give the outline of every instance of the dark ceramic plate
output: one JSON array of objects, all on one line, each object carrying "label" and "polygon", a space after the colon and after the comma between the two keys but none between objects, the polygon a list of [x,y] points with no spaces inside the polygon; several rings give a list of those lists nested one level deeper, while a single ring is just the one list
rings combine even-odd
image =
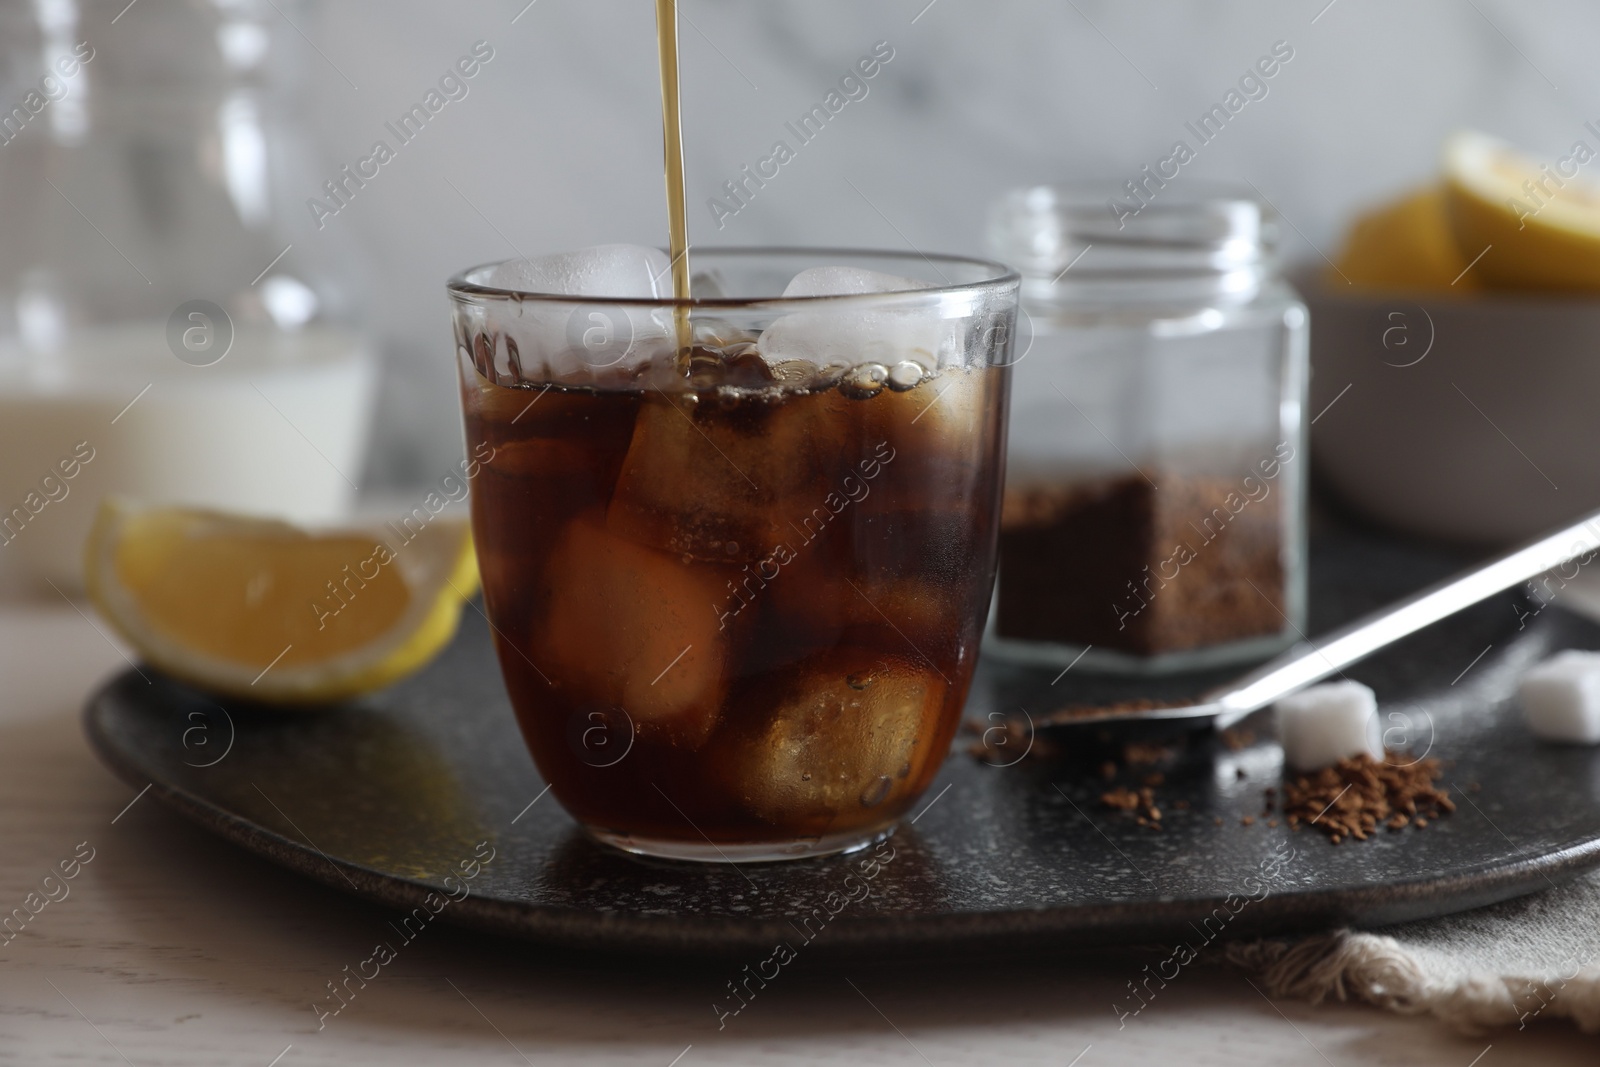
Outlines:
[{"label": "dark ceramic plate", "polygon": [[[1551,606],[1536,615],[1520,594],[1505,594],[1417,635],[1347,672],[1378,690],[1391,743],[1443,758],[1459,811],[1427,827],[1334,846],[1319,833],[1265,825],[1262,791],[1280,780],[1280,751],[1266,738],[1234,751],[1206,732],[1188,737],[1162,768],[1163,832],[1100,806],[1102,753],[1080,736],[1071,760],[974,759],[959,742],[915,821],[871,854],[741,868],[648,862],[610,850],[582,836],[543,788],[513,723],[482,618],[471,617],[452,647],[424,673],[358,707],[298,715],[220,705],[160,676],[120,675],[89,702],[86,728],[97,753],[125,781],[234,842],[325,883],[396,907],[441,909],[443,919],[539,941],[626,950],[769,953],[780,942],[814,951],[946,946],[960,942],[1019,948],[1304,931],[1339,924],[1376,925],[1455,912],[1537,890],[1600,864],[1600,751],[1540,745],[1517,723],[1512,696],[1519,672],[1559,647],[1600,648],[1600,627]],[[1459,560],[1343,533],[1315,545],[1313,634],[1455,570]],[[1128,694],[1127,683],[985,667],[973,692],[968,718]],[[1164,679],[1160,695],[1191,695],[1211,678]],[[1246,724],[1269,739],[1269,723]]]}]

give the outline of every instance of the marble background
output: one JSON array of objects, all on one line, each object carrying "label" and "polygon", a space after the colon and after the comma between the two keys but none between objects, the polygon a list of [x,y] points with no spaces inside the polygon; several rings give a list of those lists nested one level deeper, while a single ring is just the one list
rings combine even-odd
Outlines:
[{"label": "marble background", "polygon": [[[1290,256],[1334,255],[1342,223],[1357,207],[1431,175],[1442,137],[1459,126],[1477,126],[1543,151],[1563,150],[1600,111],[1600,74],[1588,47],[1600,37],[1600,6],[1571,0],[1220,0],[870,0],[683,0],[684,110],[693,239],[708,243],[837,243],[980,252],[984,205],[1012,185],[1065,178],[1132,175],[1168,152],[1175,137],[1279,39],[1293,46],[1294,58],[1185,173],[1252,180],[1291,221]],[[345,162],[475,39],[497,50],[465,100],[451,106],[338,223],[350,225],[380,269],[375,308],[391,363],[371,478],[388,483],[425,479],[459,450],[441,278],[466,263],[611,241],[664,243],[659,118],[651,4],[639,0],[487,0],[449,5],[412,0],[340,0],[315,26],[317,44],[361,88],[356,92],[325,61],[308,64],[318,101],[316,137],[332,163]],[[896,56],[856,101],[719,232],[705,201],[745,163],[753,163],[878,40],[890,41]]]},{"label": "marble background", "polygon": [[[1600,112],[1600,72],[1591,51],[1600,34],[1600,5],[1573,0],[964,0],[683,0],[684,111],[693,240],[706,244],[825,243],[981,252],[984,206],[1009,186],[1070,177],[1128,177],[1155,160],[1276,41],[1288,41],[1295,57],[1184,173],[1252,180],[1290,221],[1289,255],[1302,260],[1333,253],[1349,213],[1433,173],[1441,139],[1458,126],[1477,126],[1551,155],[1564,150]],[[372,309],[388,360],[376,448],[365,481],[382,487],[432,481],[461,453],[443,279],[469,263],[606,242],[665,243],[653,6],[646,0],[337,0],[324,6],[286,45],[303,53],[312,137],[323,178],[355,159],[476,40],[488,41],[496,58],[330,225],[361,248],[374,277]],[[895,57],[846,110],[721,231],[704,202],[744,164],[753,163],[877,41],[889,41]]]}]

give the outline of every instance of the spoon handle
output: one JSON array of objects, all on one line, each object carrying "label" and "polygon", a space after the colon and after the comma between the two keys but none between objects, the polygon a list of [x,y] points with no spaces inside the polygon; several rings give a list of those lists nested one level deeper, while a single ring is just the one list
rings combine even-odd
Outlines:
[{"label": "spoon handle", "polygon": [[1366,616],[1323,637],[1318,644],[1303,642],[1207,698],[1223,707],[1215,719],[1216,728],[1223,729],[1283,697],[1316,682],[1414,632],[1496,594],[1535,577],[1564,562],[1600,549],[1600,511],[1593,512],[1574,524],[1544,536],[1495,559],[1421,591],[1392,606]]}]

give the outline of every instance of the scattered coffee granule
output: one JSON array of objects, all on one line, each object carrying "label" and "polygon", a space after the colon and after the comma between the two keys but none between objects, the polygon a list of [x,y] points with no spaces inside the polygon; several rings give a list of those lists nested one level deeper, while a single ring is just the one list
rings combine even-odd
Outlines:
[{"label": "scattered coffee granule", "polygon": [[1116,810],[1132,811],[1139,807],[1140,801],[1139,795],[1133,790],[1124,786],[1119,786],[1102,794],[1100,800],[1102,806]]},{"label": "scattered coffee granule", "polygon": [[1230,751],[1238,752],[1253,744],[1256,738],[1253,731],[1241,728],[1224,729],[1220,735],[1223,745]]},{"label": "scattered coffee granule", "polygon": [[1283,785],[1283,811],[1292,830],[1306,824],[1323,831],[1335,845],[1350,837],[1363,841],[1373,834],[1380,822],[1397,831],[1409,824],[1419,829],[1456,809],[1446,790],[1434,786],[1442,771],[1439,759],[1425,759],[1405,764],[1378,761],[1363,753],[1313,773],[1301,775]]},{"label": "scattered coffee granule", "polygon": [[1255,821],[1255,817],[1247,815],[1241,818],[1241,825],[1248,827],[1253,825]]},{"label": "scattered coffee granule", "polygon": [[994,765],[1009,765],[1022,759],[1052,758],[1062,753],[1062,747],[1048,738],[1035,732],[1025,715],[1008,715],[996,722],[988,723],[967,719],[960,724],[962,731],[979,738],[967,747],[969,755],[987,762],[999,761]]},{"label": "scattered coffee granule", "polygon": [[1153,765],[1165,762],[1173,758],[1176,752],[1172,747],[1144,742],[1134,742],[1123,746],[1123,761],[1130,766]]},{"label": "scattered coffee granule", "polygon": [[1110,809],[1137,813],[1136,821],[1138,825],[1158,830],[1162,828],[1161,824],[1162,814],[1161,809],[1157,806],[1152,788],[1146,787],[1135,790],[1125,786],[1118,786],[1102,794],[1099,800],[1102,806]]}]

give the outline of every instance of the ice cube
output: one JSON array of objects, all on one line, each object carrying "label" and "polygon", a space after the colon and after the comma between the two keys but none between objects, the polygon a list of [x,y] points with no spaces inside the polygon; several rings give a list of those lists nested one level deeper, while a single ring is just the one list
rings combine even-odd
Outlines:
[{"label": "ice cube", "polygon": [[566,296],[576,299],[556,302],[528,299],[495,306],[489,312],[487,342],[496,350],[489,362],[511,381],[557,381],[584,384],[616,378],[672,351],[675,336],[670,309],[600,302],[582,303],[584,297],[654,300],[671,295],[670,260],[659,249],[627,245],[606,245],[553,255],[498,264],[485,278],[485,285],[526,293]]},{"label": "ice cube", "polygon": [[707,271],[694,271],[691,280],[691,291],[696,299],[723,299],[729,296],[729,288],[720,270],[714,268]]},{"label": "ice cube", "polygon": [[852,403],[833,391],[762,402],[747,398],[729,408],[710,396],[655,394],[641,404],[628,454],[622,466],[607,519],[610,530],[661,550],[709,561],[757,562],[798,536],[793,524],[829,497],[829,475],[838,465],[838,457],[856,454],[860,422]]},{"label": "ice cube", "polygon": [[1586,744],[1600,743],[1600,652],[1569,650],[1557,654],[1528,671],[1519,685],[1519,698],[1525,723],[1534,734],[1547,740]]},{"label": "ice cube", "polygon": [[[996,372],[988,368],[947,367],[933,376],[925,378],[908,390],[893,392],[879,408],[898,421],[900,438],[908,448],[940,448],[963,452],[975,446],[993,393],[999,389]],[[993,397],[993,406],[998,406],[998,397]]]},{"label": "ice cube", "polygon": [[1316,685],[1282,699],[1275,704],[1276,729],[1288,763],[1295,771],[1308,772],[1332,765],[1342,759],[1365,753],[1380,761],[1384,755],[1379,728],[1376,698],[1371,688],[1352,680]]},{"label": "ice cube", "polygon": [[828,567],[784,569],[770,584],[774,606],[785,625],[800,625],[820,643],[831,643],[849,629],[859,638],[861,630],[882,630],[881,647],[899,648],[916,660],[920,649],[938,647],[960,628],[958,596],[918,577],[870,577],[860,573],[848,578],[832,572]]},{"label": "ice cube", "polygon": [[510,260],[496,265],[484,281],[487,286],[526,293],[575,296],[652,299],[671,295],[670,260],[660,249],[622,244],[610,244],[539,257]]},{"label": "ice cube", "polygon": [[655,732],[676,744],[698,748],[716,723],[726,686],[726,650],[715,609],[725,597],[722,569],[699,564],[692,565],[609,533],[596,515],[572,522],[548,560],[547,578],[551,592],[549,614],[529,654],[545,673],[572,690],[572,699],[623,707],[642,734]]},{"label": "ice cube", "polygon": [[989,421],[997,423],[999,399],[994,393],[1000,384],[992,379],[998,373],[986,368],[946,367],[906,390],[889,390],[866,403],[868,430],[879,434],[869,444],[884,440],[898,452],[927,460],[938,458],[953,459],[968,466],[975,466],[991,409],[996,417]]},{"label": "ice cube", "polygon": [[782,295],[786,298],[884,293],[926,289],[932,287],[924,282],[879,272],[848,266],[822,266],[802,271],[791,280]]},{"label": "ice cube", "polygon": [[781,824],[801,820],[826,820],[880,806],[912,789],[926,760],[942,755],[932,752],[933,737],[947,686],[937,673],[906,661],[861,651],[829,650],[800,663],[773,685],[778,695],[768,723],[756,736],[738,741],[741,750],[727,759],[740,800],[759,816]]},{"label": "ice cube", "polygon": [[[759,340],[760,352],[772,364],[801,359],[819,367],[834,363],[856,366],[872,363],[888,366],[911,361],[930,371],[938,367],[950,333],[936,306],[861,307],[839,304],[784,315],[771,324]],[[927,283],[848,266],[827,266],[807,269],[793,278],[784,291],[784,298],[898,293],[931,288]]]}]

